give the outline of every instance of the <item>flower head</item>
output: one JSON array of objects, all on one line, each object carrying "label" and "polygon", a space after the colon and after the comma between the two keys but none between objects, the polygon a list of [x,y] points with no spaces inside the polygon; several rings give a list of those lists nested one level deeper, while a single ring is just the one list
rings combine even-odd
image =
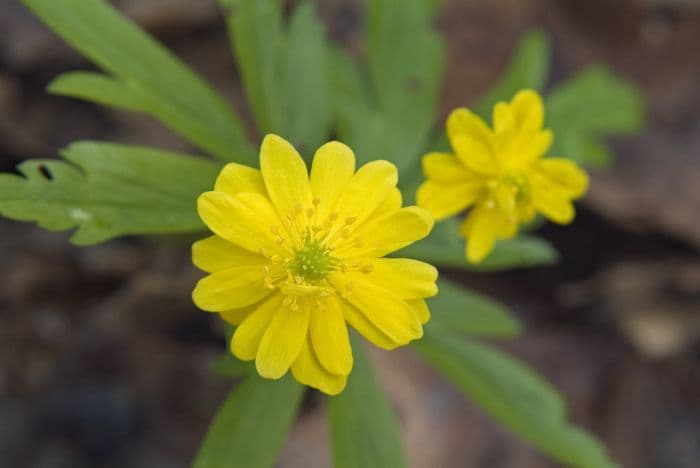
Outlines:
[{"label": "flower head", "polygon": [[193,300],[200,309],[219,313],[227,321],[237,326],[231,341],[231,353],[243,360],[255,360],[258,373],[265,378],[279,379],[290,369],[297,380],[332,395],[343,390],[353,362],[346,322],[371,342],[385,349],[391,349],[422,337],[422,324],[428,321],[429,313],[424,298],[436,294],[437,271],[430,265],[414,260],[382,257],[426,236],[432,228],[432,217],[420,207],[402,207],[395,166],[385,161],[372,161],[355,171],[355,157],[350,148],[338,142],[327,143],[316,152],[310,174],[298,153],[286,140],[270,134],[263,141],[260,153],[261,171],[233,163],[225,166],[217,179],[214,190],[201,195],[198,201],[198,211],[203,221],[216,234],[193,244],[193,263],[210,274],[199,281],[193,292]]},{"label": "flower head", "polygon": [[573,220],[575,213],[572,201],[582,196],[588,187],[588,176],[574,162],[561,158],[542,158],[551,145],[553,136],[549,129],[543,129],[544,109],[540,95],[531,89],[517,92],[510,103],[498,102],[493,109],[493,128],[489,128],[480,118],[466,108],[455,109],[447,119],[447,134],[455,154],[443,153],[429,153],[423,157],[423,170],[427,179],[420,187],[417,193],[418,204],[428,210],[438,220],[471,208],[459,231],[467,239],[466,254],[469,261],[478,262],[484,259],[492,249],[497,240],[511,238],[517,233],[520,224],[531,221],[538,212],[556,223],[567,224]]}]

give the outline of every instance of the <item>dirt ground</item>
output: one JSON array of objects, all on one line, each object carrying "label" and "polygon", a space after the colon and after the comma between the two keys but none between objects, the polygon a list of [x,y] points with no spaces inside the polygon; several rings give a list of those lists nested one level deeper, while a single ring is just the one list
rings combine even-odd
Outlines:
[{"label": "dirt ground", "polygon": [[[438,25],[448,39],[450,56],[441,112],[469,103],[500,74],[518,37],[532,25],[542,26],[554,39],[553,84],[589,63],[604,62],[622,75],[639,83],[648,97],[648,125],[642,136],[611,141],[618,161],[609,172],[593,174],[593,184],[573,228],[545,227],[542,232],[561,251],[563,260],[557,267],[486,275],[452,274],[466,283],[507,303],[528,327],[524,336],[501,345],[542,372],[567,396],[574,420],[595,432],[626,468],[695,468],[700,465],[700,188],[700,4],[692,0],[443,0]],[[85,249],[69,246],[67,233],[47,233],[32,225],[1,220],[0,225],[0,466],[11,468],[83,468],[87,467],[176,468],[188,466],[215,410],[233,384],[207,370],[224,345],[220,324],[192,306],[189,293],[199,275],[189,263],[189,238],[128,238]],[[62,70],[90,67],[28,14],[16,0],[0,0],[0,170],[11,171],[23,158],[55,156],[57,150],[75,139],[102,139],[190,151],[188,145],[146,118],[47,95],[42,88]],[[498,426],[407,350],[390,353],[374,352],[380,376],[397,409],[413,467],[480,468],[548,468],[556,466]],[[242,95],[215,0],[122,0],[115,3],[162,40],[215,85],[246,116]],[[310,392],[279,462],[280,468],[330,466],[322,398]],[[357,0],[318,1],[332,39],[360,51],[362,11]]]}]

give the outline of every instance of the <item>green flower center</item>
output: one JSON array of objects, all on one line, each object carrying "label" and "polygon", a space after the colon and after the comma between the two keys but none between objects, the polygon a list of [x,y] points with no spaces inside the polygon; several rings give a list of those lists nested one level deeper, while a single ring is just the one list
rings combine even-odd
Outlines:
[{"label": "green flower center", "polygon": [[503,183],[509,186],[513,189],[515,195],[515,199],[517,203],[523,202],[529,199],[530,193],[530,186],[528,178],[522,174],[505,174],[502,179],[502,183]]},{"label": "green flower center", "polygon": [[293,258],[289,264],[289,270],[293,273],[295,277],[301,277],[305,282],[312,283],[316,283],[325,279],[339,264],[339,260],[331,255],[329,249],[324,247],[322,243],[311,235],[307,233],[301,247],[296,250]]}]

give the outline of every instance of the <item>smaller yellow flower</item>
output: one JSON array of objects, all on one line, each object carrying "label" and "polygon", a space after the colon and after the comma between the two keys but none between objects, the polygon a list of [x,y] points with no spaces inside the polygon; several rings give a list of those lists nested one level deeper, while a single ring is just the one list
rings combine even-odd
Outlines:
[{"label": "smaller yellow flower", "polygon": [[427,180],[418,188],[417,199],[419,205],[425,208],[438,220],[454,215],[466,209],[471,208],[459,230],[467,240],[466,257],[471,263],[481,262],[491,251],[496,241],[513,237],[517,232],[520,224],[531,221],[538,211],[555,223],[568,224],[573,220],[575,213],[572,201],[583,196],[588,186],[588,176],[573,162],[563,158],[542,158],[552,143],[553,135],[549,129],[543,129],[544,109],[541,97],[534,90],[522,90],[515,95],[510,103],[498,102],[493,109],[493,128],[489,128],[480,118],[466,108],[455,109],[449,116],[446,124],[448,137],[455,154],[443,153],[429,153],[423,157],[423,169]]},{"label": "smaller yellow flower", "polygon": [[429,311],[424,299],[437,293],[437,269],[417,260],[383,257],[428,235],[434,223],[428,212],[418,207],[402,207],[402,197],[396,186],[398,178],[396,167],[387,161],[372,161],[355,170],[355,156],[348,146],[338,142],[326,143],[316,152],[310,173],[301,157],[286,140],[269,134],[263,141],[260,152],[261,171],[233,163],[225,166],[216,181],[214,189],[199,196],[198,211],[203,221],[216,234],[193,244],[193,264],[210,274],[199,281],[193,292],[193,300],[199,308],[220,314],[223,319],[237,326],[231,341],[231,352],[241,360],[255,360],[257,372],[264,378],[278,379],[290,370],[298,381],[330,394],[342,392],[353,363],[346,322],[379,348],[392,349],[422,337],[422,325],[429,320]]}]

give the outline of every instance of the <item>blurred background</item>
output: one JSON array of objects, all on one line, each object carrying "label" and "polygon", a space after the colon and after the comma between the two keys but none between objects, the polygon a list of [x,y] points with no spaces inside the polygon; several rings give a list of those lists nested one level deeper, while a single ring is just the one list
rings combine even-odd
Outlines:
[{"label": "blurred background", "polygon": [[[542,26],[554,40],[552,84],[593,62],[602,62],[642,87],[648,100],[648,125],[642,136],[611,141],[618,160],[612,170],[593,174],[593,182],[573,227],[545,227],[542,232],[561,252],[563,261],[555,267],[486,275],[456,274],[467,284],[508,304],[527,326],[524,335],[501,346],[541,371],[566,395],[574,421],[595,431],[625,468],[697,468],[700,464],[700,110],[700,2],[693,0],[443,0],[437,25],[448,41],[449,60],[440,116],[457,106],[470,103],[499,76],[520,36],[532,26]],[[219,323],[192,306],[189,293],[199,275],[189,263],[189,238],[124,239],[89,248],[70,247],[67,234],[48,233],[32,225],[0,220],[0,467],[77,468],[89,467],[178,468],[189,464],[216,409],[233,384],[208,370],[225,345]],[[74,139],[96,139],[145,144],[187,151],[192,148],[147,118],[47,95],[43,88],[58,72],[90,66],[29,14],[17,0],[0,0],[0,170],[11,171],[24,158],[52,156]],[[399,415],[412,467],[549,468],[557,466],[506,432],[409,352],[374,353],[381,379]],[[191,64],[247,115],[221,16],[214,0],[120,0],[113,3]],[[279,461],[279,467],[329,467],[329,453],[321,397],[310,392]],[[363,14],[360,0],[318,1],[330,38],[360,53]]]}]

